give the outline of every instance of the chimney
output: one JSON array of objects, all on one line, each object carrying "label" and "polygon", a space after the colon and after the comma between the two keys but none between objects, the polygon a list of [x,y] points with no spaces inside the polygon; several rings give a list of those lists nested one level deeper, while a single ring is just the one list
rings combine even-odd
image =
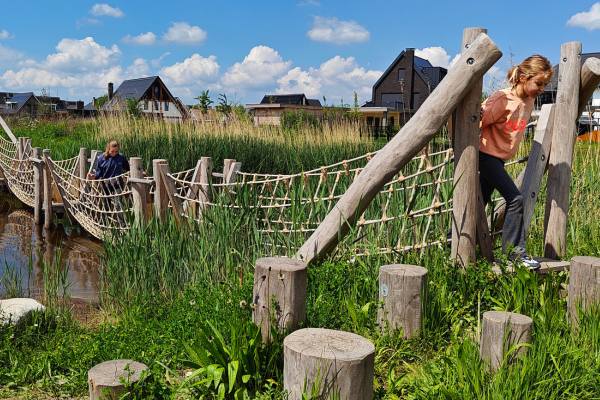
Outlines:
[{"label": "chimney", "polygon": [[114,87],[112,82],[109,82],[108,85],[108,100],[110,101],[113,97],[113,95]]}]

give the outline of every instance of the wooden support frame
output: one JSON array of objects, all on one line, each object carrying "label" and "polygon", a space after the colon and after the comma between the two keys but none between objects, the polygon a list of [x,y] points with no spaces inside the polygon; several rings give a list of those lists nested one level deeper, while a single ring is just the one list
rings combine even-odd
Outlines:
[{"label": "wooden support frame", "polygon": [[167,162],[157,164],[160,177],[162,184],[165,188],[166,193],[169,200],[171,204],[173,214],[177,223],[181,222],[183,211],[182,202],[180,198],[176,196],[176,188],[174,180],[169,176],[170,170]]},{"label": "wooden support frame", "polygon": [[42,153],[41,149],[37,147],[33,149],[32,157],[30,159],[33,165],[34,178],[34,223],[38,226],[41,222],[42,210],[43,206],[44,192],[44,182],[43,171],[44,165],[42,159]]},{"label": "wooden support frame", "polygon": [[166,213],[168,206],[168,196],[160,171],[160,165],[168,162],[164,159],[154,159],[152,164],[153,166],[153,176],[155,184],[154,197],[154,214],[157,219],[161,221],[164,221]]}]

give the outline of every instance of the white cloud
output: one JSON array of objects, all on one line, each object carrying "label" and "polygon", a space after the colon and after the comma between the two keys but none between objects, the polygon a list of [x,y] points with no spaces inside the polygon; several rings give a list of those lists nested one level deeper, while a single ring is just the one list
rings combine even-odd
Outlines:
[{"label": "white cloud", "polygon": [[309,97],[326,96],[331,104],[343,99],[346,104],[352,101],[354,91],[362,101],[370,98],[374,82],[381,76],[382,72],[375,70],[368,70],[360,66],[353,57],[344,58],[338,55],[324,62],[317,68],[311,68],[304,70],[298,67],[289,70],[278,82],[277,93],[304,93]]},{"label": "white cloud", "polygon": [[443,47],[436,46],[419,49],[415,49],[415,55],[422,58],[427,60],[434,66],[439,67],[448,68],[450,64],[450,56]]},{"label": "white cloud", "polygon": [[9,39],[13,37],[7,30],[3,29],[1,30],[0,31],[0,40],[2,40]]},{"label": "white cloud", "polygon": [[231,66],[223,76],[222,81],[225,86],[238,89],[267,87],[270,85],[274,85],[275,81],[286,73],[291,66],[291,62],[283,60],[277,51],[267,46],[259,45],[251,49],[249,53],[242,62],[238,62]]},{"label": "white cloud", "polygon": [[111,6],[105,3],[97,3],[92,6],[90,13],[95,16],[107,16],[116,18],[120,18],[125,15],[121,9]]},{"label": "white cloud", "polygon": [[142,33],[136,36],[134,36],[128,35],[123,38],[123,42],[130,44],[141,45],[151,45],[155,43],[156,41],[156,35],[152,32],[145,32],[147,33]]},{"label": "white cloud", "polygon": [[177,86],[184,85],[198,85],[207,82],[214,81],[218,78],[219,70],[219,65],[215,56],[204,57],[194,53],[193,55],[181,62],[163,68],[160,72],[163,77],[169,82]]},{"label": "white cloud", "polygon": [[18,51],[8,47],[2,46],[0,43],[0,67],[5,66],[11,65],[23,59],[23,54]]},{"label": "white cloud", "polygon": [[185,22],[174,22],[171,26],[165,34],[164,33],[163,39],[168,42],[176,43],[181,44],[199,44],[203,42],[206,38],[207,34],[204,30],[197,26],[193,26]]},{"label": "white cloud", "polygon": [[98,70],[112,65],[116,63],[121,53],[118,47],[114,45],[109,48],[103,46],[99,44],[90,36],[80,40],[72,39],[62,39],[55,48],[59,51],[46,57],[46,66],[51,69],[70,70],[79,70],[83,71],[92,70]]},{"label": "white cloud", "polygon": [[369,40],[370,34],[368,30],[356,22],[354,21],[342,21],[334,17],[332,18],[328,18],[317,16],[314,19],[312,28],[307,32],[307,36],[314,41],[324,42],[338,44],[343,44],[365,42]]},{"label": "white cloud", "polygon": [[127,78],[137,78],[150,76],[150,68],[146,60],[142,58],[136,58],[130,66],[126,69],[125,74]]},{"label": "white cloud", "polygon": [[595,2],[591,7],[589,11],[581,12],[577,13],[570,17],[567,23],[568,26],[585,28],[590,31],[600,29],[600,2]]}]

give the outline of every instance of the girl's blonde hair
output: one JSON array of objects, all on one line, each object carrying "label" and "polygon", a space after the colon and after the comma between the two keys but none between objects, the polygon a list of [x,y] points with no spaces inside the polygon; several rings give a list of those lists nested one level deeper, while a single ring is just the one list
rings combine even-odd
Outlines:
[{"label": "girl's blonde hair", "polygon": [[106,159],[109,157],[111,147],[115,146],[120,147],[120,145],[118,141],[116,140],[109,140],[111,141],[107,142],[104,153],[103,152],[105,160]]},{"label": "girl's blonde hair", "polygon": [[517,87],[523,77],[527,79],[531,78],[539,74],[544,74],[547,83],[551,79],[553,72],[552,65],[546,57],[537,54],[529,57],[524,60],[519,64],[510,68],[507,74],[507,80],[513,89]]}]

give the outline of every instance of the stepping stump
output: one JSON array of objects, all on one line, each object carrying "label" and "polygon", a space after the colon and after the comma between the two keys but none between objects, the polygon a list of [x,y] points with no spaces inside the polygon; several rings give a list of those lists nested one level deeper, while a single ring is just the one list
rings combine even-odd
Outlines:
[{"label": "stepping stump", "polygon": [[113,360],[104,362],[95,366],[88,371],[88,380],[90,400],[117,400],[125,391],[124,383],[133,383],[138,381],[143,371],[147,370],[147,366],[141,363],[131,360]]},{"label": "stepping stump", "polygon": [[288,391],[290,400],[302,399],[302,392],[322,395],[318,398],[338,398],[342,400],[349,400],[353,399],[368,400],[372,399],[373,395],[374,363],[374,345],[368,340],[358,335],[348,332],[325,329],[308,328],[298,330],[287,336],[284,340],[284,389]]},{"label": "stepping stump", "polygon": [[378,320],[381,327],[388,325],[392,329],[403,329],[404,337],[411,338],[419,335],[422,325],[423,308],[426,300],[427,270],[423,267],[411,265],[393,264],[380,267],[379,282],[379,300],[383,302],[383,307],[378,310]]},{"label": "stepping stump", "polygon": [[301,261],[284,257],[269,257],[258,259],[255,265],[253,299],[253,320],[261,329],[263,341],[270,342],[270,334],[271,320],[275,318],[277,325],[280,329],[291,330],[296,329],[306,316],[307,266]]},{"label": "stepping stump", "polygon": [[[488,311],[483,314],[483,325],[480,343],[480,355],[483,360],[488,362],[491,370],[496,371],[502,363],[507,352],[516,345],[531,342],[531,334],[533,322],[531,318],[527,316],[515,313],[495,311]],[[509,362],[516,358],[524,355],[527,349],[526,347],[520,347],[512,356]]]},{"label": "stepping stump", "polygon": [[589,310],[594,305],[600,306],[600,258],[578,256],[571,258],[571,265],[568,289],[568,311],[571,322],[578,325],[578,316],[577,309],[579,308],[583,311]]}]

